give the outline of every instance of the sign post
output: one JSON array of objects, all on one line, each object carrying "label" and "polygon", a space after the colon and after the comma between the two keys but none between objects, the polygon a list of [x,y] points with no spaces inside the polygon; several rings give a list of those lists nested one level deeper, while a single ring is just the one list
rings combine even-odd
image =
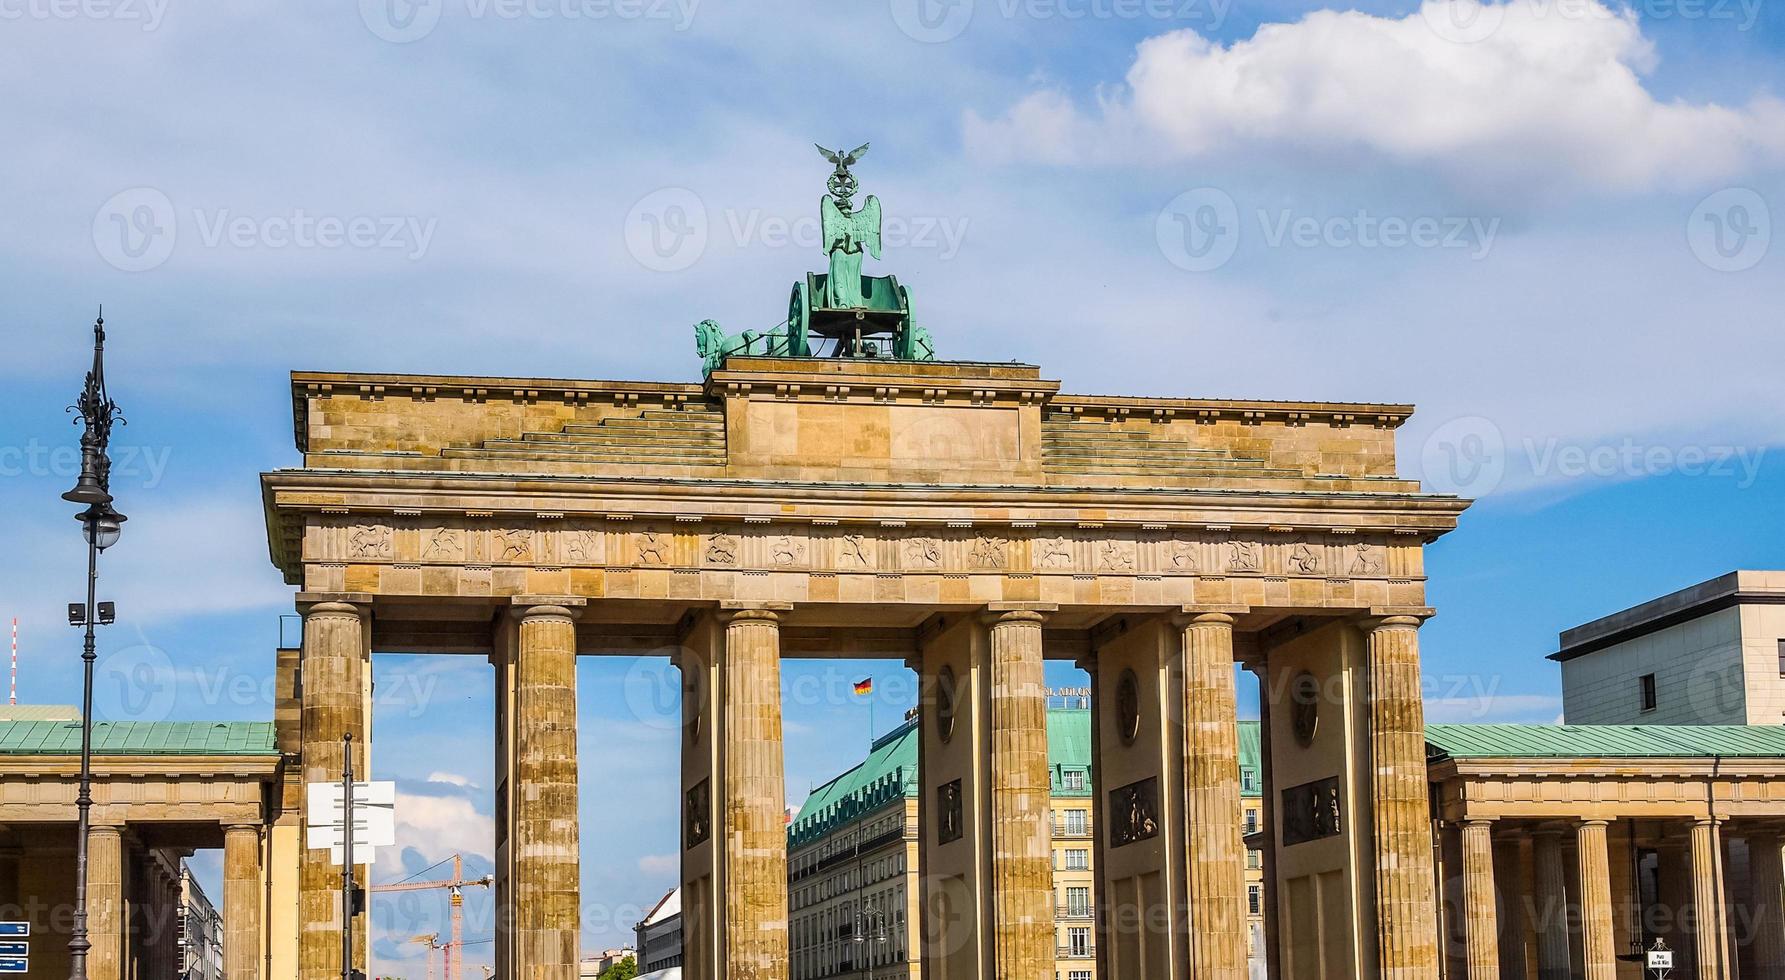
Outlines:
[{"label": "sign post", "polygon": [[[341,904],[343,915],[341,980],[363,980],[363,973],[353,969],[353,917],[364,905],[365,888],[356,882],[356,860],[370,861],[372,848],[394,845],[395,784],[390,782],[356,782],[352,757],[353,740],[351,734],[343,736],[343,772],[340,782],[315,782],[306,785],[306,846],[310,849],[329,849],[332,861],[342,865]],[[357,848],[365,848],[365,858],[355,858]]]},{"label": "sign post", "polygon": [[345,830],[343,848],[344,855],[342,876],[343,944],[341,967],[341,980],[355,980],[353,970],[353,917],[354,913],[353,890],[354,879],[353,846],[354,831],[353,810],[354,784],[352,750],[352,735],[349,731],[343,737],[344,756],[343,779],[343,823]]},{"label": "sign post", "polygon": [[1653,945],[1646,951],[1645,960],[1646,971],[1656,980],[1669,980],[1674,964],[1674,954],[1661,938],[1657,937]]}]

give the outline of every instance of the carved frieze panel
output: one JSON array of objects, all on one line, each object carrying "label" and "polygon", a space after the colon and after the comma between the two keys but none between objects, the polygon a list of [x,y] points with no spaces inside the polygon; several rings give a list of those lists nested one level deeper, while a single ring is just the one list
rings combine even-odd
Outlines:
[{"label": "carved frieze panel", "polygon": [[1110,581],[1167,577],[1238,577],[1403,580],[1422,576],[1418,537],[1364,533],[1148,526],[1144,528],[975,523],[971,526],[842,525],[757,519],[738,524],[660,519],[552,518],[513,524],[486,515],[369,517],[330,514],[312,525],[305,538],[306,560],[316,565],[382,565],[535,568],[617,568],[896,575],[984,575],[1093,577]]}]

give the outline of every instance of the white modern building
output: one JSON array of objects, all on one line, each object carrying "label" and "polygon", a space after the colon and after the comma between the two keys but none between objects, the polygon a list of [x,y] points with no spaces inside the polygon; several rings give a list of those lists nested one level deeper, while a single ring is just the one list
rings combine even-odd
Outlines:
[{"label": "white modern building", "polygon": [[1565,719],[1568,724],[1737,725],[1785,725],[1785,571],[1737,571],[1627,609],[1561,633],[1560,649],[1549,657],[1561,663]]},{"label": "white modern building", "polygon": [[683,954],[682,914],[680,889],[676,888],[667,893],[635,927],[636,939],[636,963],[641,975],[681,967]]}]

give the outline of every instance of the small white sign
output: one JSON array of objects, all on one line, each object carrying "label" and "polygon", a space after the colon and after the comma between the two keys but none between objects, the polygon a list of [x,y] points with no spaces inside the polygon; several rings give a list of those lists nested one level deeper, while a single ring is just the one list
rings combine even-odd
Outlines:
[{"label": "small white sign", "polygon": [[[395,786],[393,782],[358,782],[353,785],[353,835],[356,863],[373,863],[373,848],[395,845],[394,818]],[[334,864],[343,863],[346,838],[344,828],[345,808],[342,784],[335,782],[308,784],[306,788],[306,847],[310,849],[329,849]]]},{"label": "small white sign", "polygon": [[1652,969],[1671,969],[1674,965],[1674,952],[1669,950],[1649,950],[1647,954],[1647,968]]}]

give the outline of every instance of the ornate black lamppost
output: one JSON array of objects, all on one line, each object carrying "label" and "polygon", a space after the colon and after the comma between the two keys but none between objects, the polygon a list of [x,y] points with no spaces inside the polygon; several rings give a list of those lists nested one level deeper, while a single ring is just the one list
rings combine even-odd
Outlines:
[{"label": "ornate black lamppost", "polygon": [[124,422],[120,409],[106,393],[103,369],[104,328],[102,314],[94,324],[94,357],[79,399],[68,411],[79,413],[78,423],[83,425],[81,473],[75,487],[61,496],[86,508],[78,516],[89,549],[86,604],[69,604],[69,624],[84,627],[81,754],[77,810],[76,906],[71,941],[71,980],[87,980],[87,956],[91,946],[88,936],[87,889],[88,839],[91,805],[91,772],[93,681],[95,660],[95,626],[113,623],[116,614],[112,602],[96,602],[97,556],[117,541],[125,517],[114,509],[109,488],[108,441],[113,424]]}]

